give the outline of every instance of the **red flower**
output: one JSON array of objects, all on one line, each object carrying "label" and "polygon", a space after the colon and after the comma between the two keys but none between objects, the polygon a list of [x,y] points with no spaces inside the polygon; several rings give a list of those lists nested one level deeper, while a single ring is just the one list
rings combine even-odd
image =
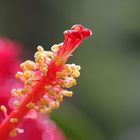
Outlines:
[{"label": "red flower", "polygon": [[38,140],[66,140],[66,139],[63,134],[60,130],[55,124],[55,123],[48,118],[46,117],[48,116],[39,115],[38,113],[37,119],[29,118],[31,117],[24,118],[20,124],[19,123],[17,131],[22,134],[19,134],[15,137],[14,138],[10,137],[6,140],[31,140],[29,139]]},{"label": "red flower", "polygon": [[[11,89],[15,87],[19,87],[21,85],[14,77],[15,74],[18,69],[19,69],[18,66],[20,64],[20,60],[18,59],[19,51],[19,47],[17,46],[21,46],[19,44],[14,42],[14,43],[10,40],[6,38],[2,37],[0,39],[0,105],[6,105],[9,111],[10,108],[8,108],[8,101],[10,97],[10,93]],[[0,110],[0,120],[4,117],[2,112]]]},{"label": "red flower", "polygon": [[[80,25],[76,25],[71,28],[71,29],[64,32],[64,43],[52,46],[52,52],[48,51],[44,51],[44,49],[40,46],[39,45],[38,50],[35,54],[35,62],[28,60],[21,64],[20,66],[23,72],[17,72],[16,77],[19,78],[24,85],[24,87],[20,89],[13,89],[12,91],[12,95],[16,97],[18,99],[14,102],[15,108],[10,114],[2,123],[0,127],[0,134],[1,140],[3,140],[7,137],[8,133],[12,137],[17,135],[18,129],[16,127],[22,120],[25,115],[31,110],[38,112],[46,113],[50,113],[52,109],[55,109],[59,107],[60,102],[62,102],[63,98],[63,96],[72,96],[72,92],[71,91],[67,91],[66,88],[70,88],[76,84],[76,82],[75,78],[76,78],[80,75],[79,70],[80,70],[80,66],[76,66],[75,64],[69,65],[70,64],[65,64],[70,55],[83,40],[87,36],[91,35],[91,30],[87,29]],[[2,109],[4,113],[6,109],[2,106]]]},{"label": "red flower", "polygon": [[[0,94],[0,104],[6,106],[6,107],[8,110],[9,113],[11,110],[8,105],[8,101],[10,97],[10,90],[14,87],[21,87],[21,85],[14,77],[14,76],[16,72],[19,68],[18,68],[20,61],[18,57],[19,53],[19,44],[12,41],[8,39],[4,38],[1,37],[0,40]],[[39,114],[38,119],[34,119],[30,118],[30,114],[32,113],[28,113],[23,119],[19,125],[18,126],[18,127],[23,129],[18,129],[18,131],[21,133],[24,129],[24,135],[19,135],[13,140],[30,140],[31,138],[34,140],[64,140],[65,138],[60,130],[56,126],[54,122],[50,120],[47,116],[40,115]],[[4,115],[3,112],[0,111],[0,122],[4,119]],[[6,140],[11,140],[14,138],[10,138],[10,137]],[[36,115],[38,114],[33,114]]]}]

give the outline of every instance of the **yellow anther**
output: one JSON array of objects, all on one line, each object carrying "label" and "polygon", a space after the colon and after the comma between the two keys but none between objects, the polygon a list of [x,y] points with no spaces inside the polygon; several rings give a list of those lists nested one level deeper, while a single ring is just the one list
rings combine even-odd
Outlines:
[{"label": "yellow anther", "polygon": [[47,64],[43,64],[42,63],[41,68],[45,67],[48,68],[48,65]]},{"label": "yellow anther", "polygon": [[28,92],[29,90],[29,88],[28,87],[24,87],[21,91],[22,94],[24,94]]},{"label": "yellow anther", "polygon": [[72,84],[66,84],[62,87],[71,88],[72,86]]},{"label": "yellow anther", "polygon": [[72,78],[68,81],[66,81],[64,87],[69,88],[70,88],[75,85],[76,85],[76,80]]},{"label": "yellow anther", "polygon": [[46,111],[49,115],[52,111],[51,108],[46,108]]},{"label": "yellow anther", "polygon": [[36,56],[35,62],[41,64],[43,63],[44,56],[43,53],[40,53],[37,55]]},{"label": "yellow anther", "polygon": [[36,52],[34,55],[34,59],[35,58],[39,57],[37,56],[40,55],[40,52]]},{"label": "yellow anther", "polygon": [[26,70],[26,67],[24,63],[22,63],[21,62],[20,67],[23,71]]},{"label": "yellow anther", "polygon": [[2,105],[1,104],[0,109],[1,111],[5,113],[7,112],[7,110],[6,106]]},{"label": "yellow anther", "polygon": [[45,56],[48,57],[52,57],[53,53],[50,51],[44,51]]},{"label": "yellow anther", "polygon": [[16,118],[11,118],[10,121],[12,123],[17,123],[18,121],[18,119]]},{"label": "yellow anther", "polygon": [[16,137],[17,135],[16,128],[14,128],[9,134],[10,137]]},{"label": "yellow anther", "polygon": [[37,57],[37,59],[42,60],[43,58],[43,54],[41,52]]},{"label": "yellow anther", "polygon": [[15,91],[17,95],[21,95],[22,93],[22,88],[20,89],[16,89],[16,91]]},{"label": "yellow anther", "polygon": [[74,78],[72,81],[73,86],[76,85],[76,80]]},{"label": "yellow anther", "polygon": [[77,65],[76,68],[77,70],[81,70],[81,66]]},{"label": "yellow anther", "polygon": [[40,101],[40,105],[44,105],[43,106],[47,104],[47,100],[46,100],[42,98]]},{"label": "yellow anther", "polygon": [[54,96],[56,93],[55,92],[50,90],[49,92],[48,90],[48,94]]},{"label": "yellow anther", "polygon": [[42,64],[42,60],[41,60],[37,58],[35,60],[36,63]]},{"label": "yellow anther", "polygon": [[48,69],[45,67],[44,66],[41,70],[43,75],[46,75]]},{"label": "yellow anther", "polygon": [[13,96],[18,96],[20,94],[18,94],[16,89],[12,89],[11,94]]},{"label": "yellow anther", "polygon": [[31,76],[31,72],[29,70],[25,70],[23,74],[24,76],[24,78],[29,78]]},{"label": "yellow anther", "polygon": [[28,60],[24,62],[25,65],[28,70],[34,70],[35,68],[35,63],[32,61]]},{"label": "yellow anther", "polygon": [[37,48],[38,52],[43,52],[44,51],[43,47],[39,46]]},{"label": "yellow anther", "polygon": [[63,92],[62,90],[62,95],[69,97],[72,97],[73,93],[74,92],[70,91],[64,90]]},{"label": "yellow anther", "polygon": [[13,96],[17,96],[21,95],[21,89],[12,89],[11,93],[12,95]]},{"label": "yellow anther", "polygon": [[33,109],[35,107],[35,103],[29,102],[31,103],[29,103],[25,106],[30,109]]},{"label": "yellow anther", "polygon": [[57,78],[63,78],[67,75],[63,72],[57,72],[56,75]]},{"label": "yellow anther", "polygon": [[17,72],[15,76],[17,78],[19,78],[23,76],[23,73],[21,72]]},{"label": "yellow anther", "polygon": [[72,68],[70,69],[75,69],[76,67],[76,65],[74,64],[70,64],[72,65],[68,65]]},{"label": "yellow anther", "polygon": [[62,81],[60,81],[59,85],[62,87],[66,86],[65,85],[65,83],[62,79]]},{"label": "yellow anther", "polygon": [[15,107],[19,107],[20,103],[18,100],[15,100],[13,103],[13,104]]},{"label": "yellow anther", "polygon": [[44,109],[40,109],[40,113],[46,113],[46,110]]},{"label": "yellow anther", "polygon": [[29,79],[25,81],[25,85],[32,85],[32,81],[33,80]]},{"label": "yellow anther", "polygon": [[43,54],[41,52],[37,57],[36,59],[39,61],[42,61],[43,59]]},{"label": "yellow anther", "polygon": [[49,107],[52,109],[57,109],[59,107],[60,103],[58,101],[54,101],[49,103]]},{"label": "yellow anther", "polygon": [[67,74],[71,74],[72,72],[72,70],[70,66],[68,65],[67,64],[64,68],[64,72],[65,70]]},{"label": "yellow anther", "polygon": [[51,49],[52,52],[57,52],[59,48],[59,45],[56,44],[52,46]]},{"label": "yellow anther", "polygon": [[76,78],[80,76],[80,72],[75,70],[71,75],[73,78]]},{"label": "yellow anther", "polygon": [[55,96],[56,100],[58,100],[60,102],[64,101],[63,100],[63,95],[59,94]]}]

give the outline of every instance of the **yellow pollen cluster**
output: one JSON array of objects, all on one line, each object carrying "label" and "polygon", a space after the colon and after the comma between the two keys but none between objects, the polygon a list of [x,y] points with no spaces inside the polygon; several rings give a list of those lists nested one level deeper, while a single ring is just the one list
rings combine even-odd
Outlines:
[{"label": "yellow pollen cluster", "polygon": [[7,108],[3,105],[1,105],[0,108],[1,111],[5,113],[7,112]]},{"label": "yellow pollen cluster", "polygon": [[18,121],[18,119],[16,118],[11,118],[10,121],[12,123],[17,123]]},{"label": "yellow pollen cluster", "polygon": [[17,132],[15,127],[9,134],[10,137],[16,137],[17,136]]},{"label": "yellow pollen cluster", "polygon": [[[27,104],[26,107],[30,109],[33,109],[38,112],[45,113],[50,113],[52,109],[57,109],[62,101],[64,96],[70,97],[74,94],[72,93],[74,92],[66,90],[65,88],[69,88],[75,85],[76,83],[75,77],[76,79],[80,74],[79,70],[81,69],[79,65],[71,64],[64,64],[64,60],[59,57],[61,56],[57,56],[57,53],[59,49],[60,45],[56,45],[52,46],[51,51],[44,51],[44,49],[40,46],[37,47],[37,51],[34,56],[35,58],[35,62],[28,60],[21,64],[20,66],[22,70],[22,72],[17,72],[16,77],[17,78],[19,78],[24,85],[24,87],[20,89],[13,89],[11,93],[12,93],[12,96],[20,97],[24,97],[31,89],[34,85],[34,84],[37,80],[38,82],[42,79],[46,77],[46,82],[47,80],[47,76],[50,62],[54,62],[54,66],[58,67],[61,64],[63,64],[62,68],[55,73],[52,72],[54,78],[48,85],[47,81],[46,84],[43,88],[45,92],[43,97],[37,102],[32,102],[32,101]],[[17,108],[20,104],[19,100],[15,100],[13,104]],[[18,121],[14,119],[10,120],[13,122]]]},{"label": "yellow pollen cluster", "polygon": [[7,115],[7,110],[6,106],[2,105],[0,107],[0,111],[2,111],[6,119]]}]

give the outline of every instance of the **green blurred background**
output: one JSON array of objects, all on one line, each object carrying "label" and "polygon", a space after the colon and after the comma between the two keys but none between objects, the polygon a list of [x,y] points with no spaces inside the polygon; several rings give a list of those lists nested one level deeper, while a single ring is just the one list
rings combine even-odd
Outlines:
[{"label": "green blurred background", "polygon": [[33,55],[38,45],[42,45],[45,49],[50,49],[50,46],[56,43],[62,42],[63,36],[63,31],[70,28],[74,24],[79,23],[89,28],[93,31],[93,36],[85,40],[74,53],[74,55],[69,62],[72,63],[80,64],[82,68],[80,77],[78,80],[78,84],[73,88],[74,94],[73,98],[65,98],[65,101],[62,103],[60,109],[52,112],[52,118],[59,126],[62,129],[66,136],[72,140],[140,140],[140,1],[138,0],[60,0],[16,0],[12,1],[6,0],[0,0],[0,35],[5,36],[23,43],[22,55],[22,59],[33,59]]}]

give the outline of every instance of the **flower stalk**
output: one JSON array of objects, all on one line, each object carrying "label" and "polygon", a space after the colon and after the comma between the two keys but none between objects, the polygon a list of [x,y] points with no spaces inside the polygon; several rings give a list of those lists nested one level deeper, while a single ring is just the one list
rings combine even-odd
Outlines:
[{"label": "flower stalk", "polygon": [[76,79],[80,75],[79,71],[81,67],[74,64],[66,64],[66,62],[78,45],[82,42],[84,38],[91,35],[91,31],[78,24],[79,25],[74,25],[71,29],[64,32],[64,41],[63,43],[52,46],[51,51],[46,51],[40,46],[36,49],[38,50],[35,54],[35,62],[28,60],[20,65],[22,72],[17,72],[16,77],[20,79],[24,86],[23,88],[17,89],[13,89],[11,93],[16,99],[13,103],[14,107],[13,111],[9,114],[7,114],[7,110],[5,106],[1,105],[0,109],[5,114],[5,118],[0,125],[0,139],[5,140],[9,136],[13,137],[17,135],[17,133],[22,133],[25,131],[19,131],[18,125],[21,121],[28,113],[31,109],[37,112],[46,113],[50,113],[52,109],[57,109],[62,101],[64,96],[72,97],[73,92],[66,89],[74,86],[76,83],[75,77]]}]

